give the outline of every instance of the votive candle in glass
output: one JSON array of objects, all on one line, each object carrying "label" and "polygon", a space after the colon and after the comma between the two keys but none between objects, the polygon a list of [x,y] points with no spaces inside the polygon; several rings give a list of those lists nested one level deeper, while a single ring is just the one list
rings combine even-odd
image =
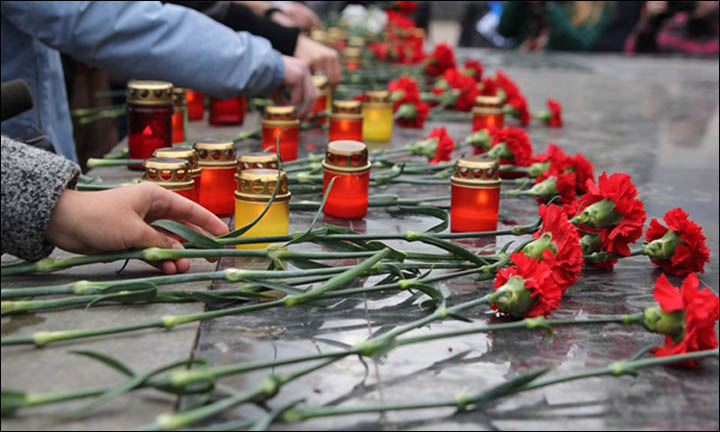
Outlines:
[{"label": "votive candle in glass", "polygon": [[452,232],[467,232],[492,231],[497,229],[501,180],[499,176],[499,166],[496,160],[484,159],[478,156],[462,158],[456,163],[455,172],[451,179],[451,194],[450,227]]},{"label": "votive candle in glass", "polygon": [[362,48],[354,47],[346,47],[342,52],[342,61],[345,68],[349,71],[354,71],[359,70],[362,66]]},{"label": "votive candle in glass", "polygon": [[[327,114],[327,110],[329,105],[330,93],[330,88],[328,78],[324,75],[312,75],[313,82],[318,92],[318,97],[313,108],[310,112],[310,115],[325,113]],[[327,117],[322,117],[312,121],[317,124],[325,124],[327,120]]]},{"label": "votive candle in glass", "polygon": [[199,160],[197,152],[191,148],[185,148],[177,147],[175,148],[167,147],[156,149],[152,156],[155,158],[177,158],[186,160],[189,164],[189,173],[194,183],[193,193],[191,199],[196,202],[199,202],[199,197],[201,181],[201,170],[199,164]]},{"label": "votive candle in glass", "polygon": [[278,162],[278,157],[276,153],[262,152],[254,152],[239,155],[236,164],[236,176],[239,176],[243,170],[250,169],[273,169],[277,170],[279,165]]},{"label": "votive candle in glass", "polygon": [[[172,90],[172,84],[168,82],[131,80],[127,86],[128,149],[130,159],[145,159],[150,158],[154,150],[163,147],[170,147],[172,143],[172,117],[173,113]],[[143,169],[142,164],[129,165],[130,169],[138,170]]]},{"label": "votive candle in glass", "polygon": [[475,105],[472,110],[473,115],[472,120],[472,130],[473,132],[485,129],[500,129],[504,128],[504,111],[502,106],[503,98],[496,96],[478,96],[475,101]]},{"label": "votive candle in glass", "polygon": [[188,120],[202,120],[204,113],[204,94],[200,92],[188,89],[186,93],[186,96],[188,108]]},{"label": "votive candle in glass", "polygon": [[328,138],[330,142],[338,140],[345,140],[362,141],[363,137],[363,117],[361,109],[361,102],[354,100],[338,100],[333,102],[333,111],[330,117]]},{"label": "votive candle in glass", "polygon": [[323,210],[326,215],[347,219],[361,219],[367,214],[370,170],[371,165],[369,161],[367,147],[364,143],[357,141],[342,140],[333,141],[328,144],[323,162],[323,197],[326,192],[331,180],[335,179]]},{"label": "votive candle in glass", "polygon": [[368,100],[362,104],[363,124],[363,141],[382,142],[386,142],[391,141],[393,124],[393,115],[392,104],[389,99],[389,95],[388,91],[370,91],[366,93]]},{"label": "votive candle in glass", "polygon": [[194,148],[198,155],[201,172],[199,203],[204,207],[218,216],[224,217],[233,215],[233,195],[235,188],[235,181],[234,177],[236,169],[235,146],[232,140],[210,138],[198,141],[194,144]]},{"label": "votive candle in glass", "polygon": [[265,115],[262,121],[262,142],[261,147],[263,151],[275,153],[279,136],[279,154],[283,161],[291,161],[297,159],[299,140],[299,121],[295,114],[295,107],[291,106],[268,106],[265,110]]},{"label": "votive candle in glass", "polygon": [[[237,178],[237,188],[234,194],[235,198],[235,229],[246,226],[258,217],[266,207],[276,187],[278,176],[278,170],[266,169],[245,169]],[[289,229],[289,203],[291,195],[288,189],[287,175],[280,170],[280,187],[269,209],[255,225],[240,236],[240,238],[255,237],[278,236],[288,235]],[[255,243],[251,244],[237,245],[237,249],[261,249],[267,247],[269,243]]]},{"label": "votive candle in glass", "polygon": [[232,98],[222,99],[210,97],[210,110],[209,123],[213,125],[242,125],[244,120],[245,113],[247,112],[247,104],[245,95],[240,94]]},{"label": "votive candle in glass", "polygon": [[174,109],[172,119],[172,140],[173,144],[185,141],[185,132],[186,130],[188,117],[187,112],[187,106],[185,89],[183,88],[173,87],[173,103]]},{"label": "votive candle in glass", "polygon": [[145,172],[141,180],[143,182],[148,182],[156,184],[166,189],[174,192],[189,199],[193,199],[194,183],[190,175],[190,165],[186,160],[177,158],[150,158],[145,160],[144,165]]}]

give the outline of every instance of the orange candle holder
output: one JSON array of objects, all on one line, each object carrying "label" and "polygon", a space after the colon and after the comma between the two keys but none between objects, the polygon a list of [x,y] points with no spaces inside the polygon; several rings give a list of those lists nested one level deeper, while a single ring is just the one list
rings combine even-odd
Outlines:
[{"label": "orange candle holder", "polygon": [[322,163],[323,169],[323,194],[325,194],[331,180],[335,178],[333,185],[323,210],[326,215],[346,219],[360,219],[367,215],[369,182],[371,163],[369,162],[367,146],[363,143],[358,141],[341,140],[330,142],[326,149],[325,158]]},{"label": "orange candle holder", "polygon": [[[127,83],[127,90],[128,149],[130,159],[149,159],[155,149],[172,146],[172,117],[173,113],[172,84],[168,82],[133,80]],[[129,169],[138,170],[144,169],[141,164],[128,165]]]},{"label": "orange candle holder", "polygon": [[[322,113],[327,113],[330,97],[330,87],[328,79],[325,75],[312,75],[313,82],[318,92],[318,98],[316,101],[314,106],[310,112],[311,115]],[[317,124],[325,124],[327,121],[327,117],[321,117],[312,121]]]},{"label": "orange candle holder", "polygon": [[222,99],[210,97],[210,108],[209,123],[213,125],[242,125],[244,121],[244,117],[247,110],[247,104],[245,95],[241,94],[232,98]]},{"label": "orange candle holder", "polygon": [[190,165],[186,160],[177,158],[148,158],[143,164],[145,172],[141,180],[143,182],[151,182],[187,198],[192,199],[194,188],[194,182],[190,175]]},{"label": "orange candle holder", "polygon": [[[234,193],[235,205],[235,225],[236,229],[246,226],[257,218],[265,209],[276,187],[278,179],[278,171],[270,169],[245,169],[237,178],[237,188]],[[288,189],[287,175],[281,171],[280,176],[280,184],[278,192],[268,210],[258,222],[246,232],[238,237],[252,237],[283,236],[289,233],[289,202],[291,198],[291,194]],[[238,244],[237,249],[259,249],[267,247],[268,243]]]},{"label": "orange candle holder", "polygon": [[346,47],[342,52],[342,63],[348,71],[356,71],[362,67],[362,48],[356,47]]},{"label": "orange candle holder", "polygon": [[188,89],[186,93],[187,104],[188,108],[188,120],[201,120],[203,119],[205,104],[205,98],[203,93],[196,91]]},{"label": "orange candle holder", "polygon": [[363,119],[361,103],[355,100],[338,100],[333,102],[333,111],[330,117],[328,138],[330,142],[340,140],[345,140],[362,141],[363,133]]},{"label": "orange candle holder", "polygon": [[184,148],[178,147],[174,148],[170,147],[164,147],[154,151],[153,153],[153,158],[174,158],[186,160],[189,164],[189,173],[194,183],[193,191],[191,199],[196,202],[199,202],[199,197],[201,181],[201,170],[199,164],[199,158],[197,152],[191,148]]},{"label": "orange candle holder", "polygon": [[497,229],[501,181],[499,177],[499,166],[496,160],[482,158],[477,156],[462,158],[456,163],[455,172],[451,179],[451,197],[450,224],[451,232],[466,232],[493,231]]},{"label": "orange candle holder", "polygon": [[279,153],[282,160],[287,161],[297,160],[299,140],[299,120],[296,116],[294,106],[268,106],[265,111],[265,115],[262,121],[262,142],[261,147],[264,152],[276,153],[276,145],[279,136]]},{"label": "orange candle holder", "polygon": [[473,115],[472,120],[472,131],[475,132],[481,130],[500,129],[504,128],[504,121],[503,98],[496,96],[478,96],[475,101],[475,105],[472,110]]},{"label": "orange candle holder", "polygon": [[234,142],[229,140],[211,138],[198,141],[194,144],[194,148],[198,155],[201,171],[199,197],[199,203],[204,207],[218,216],[224,217],[233,215],[233,195],[235,188],[236,155]]},{"label": "orange candle holder", "polygon": [[173,101],[174,111],[172,117],[172,143],[179,143],[185,141],[187,122],[188,118],[187,109],[186,92],[184,88],[174,87],[172,91],[173,93]]}]

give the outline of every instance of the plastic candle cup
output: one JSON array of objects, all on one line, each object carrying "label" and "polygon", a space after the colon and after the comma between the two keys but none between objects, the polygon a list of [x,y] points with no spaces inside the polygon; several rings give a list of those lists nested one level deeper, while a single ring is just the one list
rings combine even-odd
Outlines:
[{"label": "plastic candle cup", "polygon": [[191,200],[194,189],[194,182],[190,175],[190,165],[186,160],[177,158],[150,158],[145,160],[144,165],[145,172],[141,180],[143,182],[151,182],[185,197]]},{"label": "plastic candle cup", "polygon": [[280,136],[279,145],[279,154],[283,161],[291,161],[297,159],[299,138],[299,121],[295,115],[295,107],[291,106],[268,106],[265,111],[265,115],[262,121],[262,142],[261,147],[263,151],[275,153],[277,140]]},{"label": "plastic candle cup", "polygon": [[236,177],[240,175],[245,169],[271,169],[278,170],[278,159],[277,154],[266,152],[256,152],[239,155],[236,164]]},{"label": "plastic candle cup", "polygon": [[360,102],[355,100],[338,100],[333,102],[333,111],[330,118],[328,138],[330,142],[340,140],[345,140],[362,141],[363,137],[363,117]]},{"label": "plastic candle cup", "polygon": [[323,196],[325,193],[331,180],[335,178],[333,185],[323,210],[326,215],[346,219],[359,219],[365,217],[367,213],[370,170],[371,165],[369,161],[367,146],[362,142],[346,140],[333,141],[328,144],[323,162]]},{"label": "plastic candle cup", "polygon": [[209,123],[213,125],[242,125],[244,121],[244,117],[247,110],[247,105],[246,98],[242,93],[232,98],[225,99],[221,99],[210,97],[210,110]]},{"label": "plastic candle cup", "polygon": [[[130,159],[145,159],[150,158],[154,150],[163,147],[170,147],[172,143],[172,117],[173,113],[172,90],[172,84],[168,82],[156,81],[147,81],[131,80],[127,86],[128,147]],[[138,170],[143,169],[142,164],[128,165],[129,169]]]},{"label": "plastic candle cup", "polygon": [[342,51],[342,62],[345,68],[349,71],[356,71],[362,67],[362,48],[359,47],[349,46]]},{"label": "plastic candle cup", "polygon": [[233,141],[222,139],[209,138],[195,142],[194,148],[198,155],[201,171],[199,197],[199,204],[220,217],[231,216],[233,212],[233,193],[235,189],[235,181],[234,177],[236,169],[235,148]]},{"label": "plastic candle cup", "polygon": [[[315,86],[318,91],[318,98],[316,101],[314,106],[310,112],[310,115],[327,112],[330,96],[330,88],[328,80],[325,75],[313,75],[312,79]],[[324,117],[313,120],[315,124],[325,124],[328,118]]]},{"label": "plastic candle cup", "polygon": [[389,142],[392,136],[393,118],[392,104],[389,100],[389,93],[386,91],[371,91],[366,93],[369,100],[362,104],[363,124],[363,141],[382,142]]},{"label": "plastic candle cup", "polygon": [[467,232],[492,231],[497,229],[501,180],[498,175],[499,173],[497,160],[485,159],[477,156],[462,158],[456,163],[455,172],[451,179],[451,197],[450,222],[451,232]]},{"label": "plastic candle cup", "polygon": [[[278,178],[278,171],[269,169],[245,169],[237,178],[237,188],[234,193],[235,199],[235,229],[246,226],[258,217],[266,207],[276,186]],[[248,231],[238,237],[242,238],[249,237],[278,236],[287,235],[289,231],[289,203],[291,195],[288,189],[287,175],[281,170],[280,187],[270,207],[263,217]],[[269,243],[255,243],[251,244],[236,245],[237,249],[261,249],[267,247]]]},{"label": "plastic candle cup", "polygon": [[475,105],[472,110],[473,115],[472,120],[472,130],[473,132],[485,129],[500,129],[504,128],[504,111],[502,106],[503,98],[496,96],[478,96],[475,101]]},{"label": "plastic candle cup", "polygon": [[173,90],[173,103],[174,109],[172,117],[172,144],[185,141],[185,131],[187,124],[187,106],[185,90],[186,89],[174,87]]},{"label": "plastic candle cup", "polygon": [[175,148],[166,147],[155,150],[153,153],[153,158],[174,158],[186,160],[189,164],[189,174],[194,183],[193,193],[191,199],[196,202],[199,202],[199,195],[201,180],[201,170],[199,164],[199,160],[197,152],[191,148]]},{"label": "plastic candle cup", "polygon": [[204,113],[204,95],[203,93],[188,89],[186,93],[187,104],[188,108],[188,120],[202,120]]}]

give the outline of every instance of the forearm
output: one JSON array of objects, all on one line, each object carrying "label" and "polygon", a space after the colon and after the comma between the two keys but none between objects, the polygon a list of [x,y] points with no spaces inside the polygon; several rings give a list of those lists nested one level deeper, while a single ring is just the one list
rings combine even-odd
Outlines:
[{"label": "forearm", "polygon": [[2,136],[1,153],[1,203],[2,253],[8,253],[27,260],[37,260],[50,254],[54,247],[45,238],[51,214],[62,192],[68,188],[73,188],[80,173],[80,167],[64,158]]},{"label": "forearm", "polygon": [[262,15],[271,7],[271,3],[268,1],[234,1],[233,3],[241,4],[247,7],[253,11],[256,15]]}]

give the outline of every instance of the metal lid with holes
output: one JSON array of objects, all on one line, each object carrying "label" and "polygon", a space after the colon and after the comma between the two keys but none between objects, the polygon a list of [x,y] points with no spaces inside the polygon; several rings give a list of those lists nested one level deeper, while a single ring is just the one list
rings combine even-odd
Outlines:
[{"label": "metal lid with holes", "polygon": [[327,76],[323,75],[313,75],[312,78],[313,83],[319,92],[323,93],[327,93],[329,90],[329,82]]},{"label": "metal lid with holes", "polygon": [[296,110],[294,106],[267,106],[265,109],[265,114],[262,123],[265,126],[284,126],[299,125],[299,120],[296,116]]},{"label": "metal lid with holes", "polygon": [[343,173],[360,173],[370,170],[371,164],[369,161],[367,146],[362,142],[349,140],[337,140],[329,143],[326,149],[325,157],[322,163],[323,168],[332,171]]},{"label": "metal lid with holes", "polygon": [[499,177],[499,165],[496,160],[484,158],[480,156],[474,156],[467,158],[462,158],[458,160],[455,166],[455,173],[451,179],[451,184],[465,187],[486,188],[499,188],[501,184],[501,180]]},{"label": "metal lid with holes", "polygon": [[243,154],[237,158],[237,176],[243,171],[249,169],[278,169],[278,158],[276,153],[260,152],[253,153]]},{"label": "metal lid with holes", "polygon": [[141,181],[154,183],[168,190],[186,190],[194,188],[194,181],[190,173],[190,166],[189,162],[183,159],[175,158],[148,158],[143,164],[145,171]]},{"label": "metal lid with holes", "polygon": [[233,141],[220,138],[205,138],[207,139],[198,140],[193,146],[199,157],[199,164],[201,168],[222,168],[233,167],[236,163],[235,145]]},{"label": "metal lid with holes", "polygon": [[475,104],[472,110],[473,113],[480,114],[501,114],[504,112],[502,107],[503,103],[503,98],[498,96],[477,96],[475,100]]},{"label": "metal lid with holes", "polygon": [[354,100],[335,100],[332,104],[332,111],[331,118],[338,119],[362,119],[361,105],[360,101]]},{"label": "metal lid with holes", "polygon": [[353,36],[348,39],[348,45],[349,47],[360,48],[360,49],[364,47],[365,45],[365,39],[361,36]]},{"label": "metal lid with holes", "polygon": [[174,106],[179,108],[186,107],[187,105],[186,93],[186,89],[178,87],[173,87],[172,91],[173,101]]},{"label": "metal lid with holes", "polygon": [[164,147],[158,149],[153,152],[152,157],[157,158],[177,158],[186,160],[190,166],[190,173],[192,177],[196,177],[200,175],[201,171],[199,165],[199,158],[197,152],[191,148],[180,148]]},{"label": "metal lid with holes", "polygon": [[[236,176],[237,186],[235,193],[235,197],[242,200],[251,201],[268,202],[276,186],[278,178],[278,170],[268,169],[244,169],[241,174]],[[291,194],[288,189],[288,184],[286,172],[280,171],[280,186],[274,201],[286,201],[291,198]]]},{"label": "metal lid with holes", "polygon": [[172,83],[161,81],[154,81],[132,80],[127,83],[126,98],[128,103],[142,105],[172,105]]},{"label": "metal lid with holes", "polygon": [[362,56],[362,49],[357,47],[346,47],[342,52],[342,56],[343,60],[351,60],[355,61],[359,60]]}]

